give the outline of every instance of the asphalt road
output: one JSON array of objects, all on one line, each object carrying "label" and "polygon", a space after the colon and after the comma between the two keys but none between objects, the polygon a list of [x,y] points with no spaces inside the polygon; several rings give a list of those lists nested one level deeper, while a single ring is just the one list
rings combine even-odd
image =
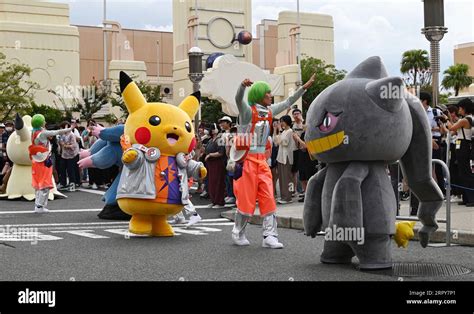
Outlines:
[{"label": "asphalt road", "polygon": [[[37,280],[62,281],[74,280],[79,281],[165,280],[206,281],[210,280],[257,281],[277,280],[282,281],[355,281],[378,280],[386,281],[405,280],[463,280],[474,281],[474,273],[452,277],[430,277],[400,278],[388,272],[361,272],[357,270],[357,259],[350,265],[338,266],[320,264],[319,259],[323,241],[321,237],[315,239],[307,238],[301,231],[279,228],[280,239],[286,246],[281,251],[261,248],[261,226],[249,225],[247,234],[252,246],[238,247],[232,245],[230,234],[233,223],[220,217],[220,209],[197,208],[204,220],[189,230],[179,225],[175,230],[178,235],[172,238],[156,238],[127,236],[127,222],[105,221],[96,217],[103,205],[98,194],[87,192],[66,193],[69,198],[50,202],[48,206],[52,212],[40,215],[32,213],[33,202],[0,200],[0,227],[5,231],[8,225],[9,232],[0,237],[0,281],[10,280],[17,281]],[[393,257],[395,262],[428,262],[461,265],[474,270],[474,248],[458,246],[447,248],[432,248],[422,249],[417,242],[411,242],[408,249],[400,249],[393,245]],[[39,233],[39,241],[28,238],[28,234],[22,236],[24,241],[15,241],[10,237],[14,228],[36,228]],[[208,202],[195,196],[192,201],[200,208]]]}]

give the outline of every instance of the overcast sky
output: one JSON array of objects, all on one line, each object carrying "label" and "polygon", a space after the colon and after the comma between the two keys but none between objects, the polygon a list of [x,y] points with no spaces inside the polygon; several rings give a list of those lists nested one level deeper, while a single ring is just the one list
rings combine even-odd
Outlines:
[{"label": "overcast sky", "polygon": [[[425,49],[429,51],[429,43],[420,32],[423,25],[423,4],[421,0],[300,0],[301,11],[325,13],[333,16],[335,29],[335,44],[336,66],[341,69],[350,70],[366,57],[373,55],[378,55],[382,57],[390,74],[399,75],[399,65],[402,52],[411,49]],[[107,0],[108,19],[118,21],[126,28],[148,29],[172,31],[172,0]],[[449,29],[441,43],[441,67],[442,71],[453,64],[453,47],[457,44],[474,41],[474,0],[445,0],[445,24]],[[71,23],[83,25],[98,25],[102,22],[103,8],[103,0],[54,0],[58,2],[65,2],[70,4]],[[257,23],[263,19],[277,19],[278,13],[283,10],[296,10],[296,0],[253,0],[252,5],[253,33]]]}]

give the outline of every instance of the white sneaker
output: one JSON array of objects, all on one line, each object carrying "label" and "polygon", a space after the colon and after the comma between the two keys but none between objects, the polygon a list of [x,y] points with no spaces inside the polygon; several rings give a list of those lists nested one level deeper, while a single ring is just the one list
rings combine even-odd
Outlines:
[{"label": "white sneaker", "polygon": [[289,204],[294,202],[292,201],[278,200],[277,203],[280,204]]},{"label": "white sneaker", "polygon": [[186,220],[185,219],[184,217],[173,217],[173,219],[168,222],[171,224],[184,224]]},{"label": "white sneaker", "polygon": [[225,201],[226,204],[235,204],[236,200],[234,197],[227,197]]},{"label": "white sneaker", "polygon": [[230,197],[226,196],[228,197],[225,197],[224,201],[226,202],[224,203],[227,203]]},{"label": "white sneaker", "polygon": [[201,216],[197,214],[198,215],[193,215],[189,218],[189,222],[186,225],[186,227],[189,227],[197,223],[202,220]]},{"label": "white sneaker", "polygon": [[212,209],[220,209],[225,208],[225,206],[217,205],[218,204],[214,205],[213,204]]},{"label": "white sneaker", "polygon": [[250,243],[247,239],[244,233],[242,236],[240,236],[232,234],[232,239],[235,245],[240,246],[246,246],[250,245]]},{"label": "white sneaker", "polygon": [[284,247],[285,246],[281,243],[277,241],[279,240],[275,237],[273,236],[269,236],[265,238],[264,238],[262,243],[262,247],[276,249],[280,249]]},{"label": "white sneaker", "polygon": [[97,190],[98,188],[97,184],[95,183],[93,183],[91,187],[93,190]]},{"label": "white sneaker", "polygon": [[68,189],[68,188],[67,184],[66,186],[64,186],[60,184],[58,184],[56,188],[57,188],[58,191],[63,191]]},{"label": "white sneaker", "polygon": [[45,213],[49,212],[49,209],[43,207],[39,208],[40,207],[35,207],[35,213]]}]

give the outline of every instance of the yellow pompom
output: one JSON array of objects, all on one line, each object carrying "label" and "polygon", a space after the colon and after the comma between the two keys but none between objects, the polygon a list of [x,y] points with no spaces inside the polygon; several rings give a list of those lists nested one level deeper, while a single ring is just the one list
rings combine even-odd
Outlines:
[{"label": "yellow pompom", "polygon": [[413,238],[414,236],[414,230],[415,222],[413,221],[401,221],[396,223],[396,232],[394,236],[394,239],[398,246],[399,247],[407,248],[409,243],[409,240]]},{"label": "yellow pompom", "polygon": [[137,158],[138,154],[135,150],[129,150],[125,152],[124,153],[122,157],[122,161],[127,164],[132,163]]},{"label": "yellow pompom", "polygon": [[201,167],[200,170],[200,176],[202,179],[206,177],[207,175],[207,169],[205,167]]}]

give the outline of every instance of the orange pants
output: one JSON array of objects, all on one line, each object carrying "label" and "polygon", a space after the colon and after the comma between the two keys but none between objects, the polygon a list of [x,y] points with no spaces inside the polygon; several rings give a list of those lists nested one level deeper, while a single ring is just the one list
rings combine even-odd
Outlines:
[{"label": "orange pants", "polygon": [[32,185],[35,190],[41,190],[47,188],[53,188],[52,176],[53,172],[53,167],[46,167],[44,163],[45,162],[38,162],[32,161]]},{"label": "orange pants", "polygon": [[263,154],[249,154],[244,161],[242,176],[238,179],[234,181],[234,193],[236,197],[236,204],[239,212],[244,215],[250,216],[254,215],[257,199],[259,204],[260,215],[265,216],[272,214],[276,211],[276,205],[274,195],[274,191],[271,171],[266,161],[267,157]]}]

